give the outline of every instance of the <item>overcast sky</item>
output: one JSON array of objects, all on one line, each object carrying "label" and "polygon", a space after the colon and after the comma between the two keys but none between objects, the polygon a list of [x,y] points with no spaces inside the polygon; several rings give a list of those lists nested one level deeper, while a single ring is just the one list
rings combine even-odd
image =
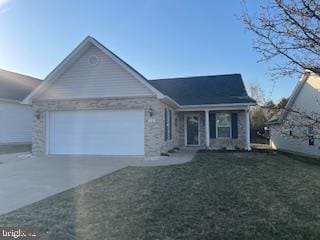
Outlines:
[{"label": "overcast sky", "polygon": [[[252,34],[245,31],[238,17],[241,13],[241,7],[240,0],[215,1],[211,0],[81,0],[0,0],[0,68],[18,72],[37,77],[42,79],[74,49],[87,35],[91,35],[107,47],[149,79],[171,77],[241,73],[248,88],[251,83],[257,82],[269,93],[272,89],[273,83],[270,79],[268,71],[269,64],[257,62],[260,56],[252,50]],[[272,97],[276,101],[283,96],[289,96],[298,78],[279,79],[273,91]],[[254,1],[249,1],[251,11],[256,11],[258,6],[252,5]]]}]

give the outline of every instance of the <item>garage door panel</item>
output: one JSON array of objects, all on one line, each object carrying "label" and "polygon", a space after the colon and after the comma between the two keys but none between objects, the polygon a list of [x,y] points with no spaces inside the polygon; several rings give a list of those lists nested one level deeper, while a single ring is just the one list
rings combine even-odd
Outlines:
[{"label": "garage door panel", "polygon": [[78,154],[101,155],[144,155],[144,111],[62,111],[60,112],[50,112],[49,131],[49,154]]}]

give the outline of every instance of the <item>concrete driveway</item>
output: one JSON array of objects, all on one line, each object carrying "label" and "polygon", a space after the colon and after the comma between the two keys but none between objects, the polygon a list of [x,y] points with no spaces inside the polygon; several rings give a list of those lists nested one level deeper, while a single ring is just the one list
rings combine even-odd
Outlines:
[{"label": "concrete driveway", "polygon": [[152,166],[178,164],[189,161],[194,157],[194,152],[179,152],[170,157],[165,157],[154,160],[145,161],[143,157],[121,156],[106,157],[98,156],[83,157],[57,156],[53,156],[42,158],[36,158],[27,153],[12,154],[0,155],[0,215],[43,199],[47,197],[74,187],[128,166]]}]

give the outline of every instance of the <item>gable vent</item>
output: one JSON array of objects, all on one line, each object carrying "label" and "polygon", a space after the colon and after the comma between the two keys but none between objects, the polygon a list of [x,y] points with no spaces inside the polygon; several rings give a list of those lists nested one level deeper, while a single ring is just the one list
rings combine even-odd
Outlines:
[{"label": "gable vent", "polygon": [[97,65],[99,62],[99,60],[97,56],[93,55],[91,55],[88,59],[89,64],[93,66]]}]

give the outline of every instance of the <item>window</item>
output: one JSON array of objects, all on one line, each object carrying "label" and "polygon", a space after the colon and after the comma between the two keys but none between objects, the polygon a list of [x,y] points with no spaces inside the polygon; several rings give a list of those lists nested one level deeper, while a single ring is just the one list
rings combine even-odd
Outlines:
[{"label": "window", "polygon": [[165,108],[164,116],[165,124],[164,132],[165,140],[166,142],[168,139],[168,110]]},{"label": "window", "polygon": [[230,114],[220,113],[218,114],[216,114],[216,126],[217,138],[230,138],[231,136],[231,118]]},{"label": "window", "polygon": [[165,120],[165,130],[164,128],[165,134],[164,134],[165,136],[165,141],[170,140],[172,140],[172,110],[167,110],[169,109],[165,108],[164,116]]},{"label": "window", "polygon": [[172,110],[169,110],[169,140],[172,140]]},{"label": "window", "polygon": [[308,135],[309,145],[312,145],[313,147],[314,143],[314,135],[313,126],[308,126]]},{"label": "window", "polygon": [[209,116],[209,123],[210,135],[210,139],[216,138],[216,115],[215,113],[211,113],[210,111]]}]

